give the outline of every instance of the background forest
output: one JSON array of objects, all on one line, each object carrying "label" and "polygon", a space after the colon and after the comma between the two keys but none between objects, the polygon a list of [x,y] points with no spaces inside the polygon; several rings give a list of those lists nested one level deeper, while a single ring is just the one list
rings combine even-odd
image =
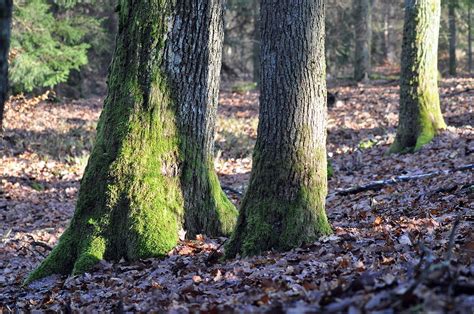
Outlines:
[{"label": "background forest", "polygon": [[[113,52],[117,21],[115,13],[115,1],[91,1],[61,0],[56,1],[32,0],[30,1],[15,1],[14,6],[13,33],[9,59],[11,63],[10,76],[12,94],[31,93],[37,94],[53,87],[58,93],[68,97],[77,98],[104,94],[107,69]],[[222,77],[238,90],[252,87],[252,83],[240,84],[235,81],[257,82],[259,46],[258,33],[258,0],[228,0],[226,6]],[[387,74],[377,68],[397,67],[400,59],[403,19],[403,1],[371,0],[371,45],[370,49],[372,68],[371,79],[378,79]],[[329,79],[351,79],[353,72],[355,39],[354,24],[354,3],[350,1],[328,0],[327,4],[326,29],[326,41],[327,71]],[[472,5],[468,0],[453,1],[455,9],[450,15],[450,0],[443,1],[439,48],[439,68],[442,76],[449,73],[450,39],[455,38],[456,59],[460,73],[468,73],[472,68],[472,42],[469,46]],[[454,28],[449,23],[451,15],[454,22]]]},{"label": "background forest", "polygon": [[[99,263],[83,262],[85,272],[76,270],[52,271],[46,262],[54,251],[81,203],[81,190],[91,189],[101,178],[83,176],[96,143],[113,142],[122,134],[111,125],[104,141],[99,120],[101,113],[113,121],[111,99],[129,99],[120,94],[134,70],[115,68],[111,58],[125,54],[118,35],[119,17],[123,9],[115,0],[18,0],[13,2],[8,74],[9,84],[0,139],[0,312],[35,311],[69,312],[74,311],[140,312],[265,313],[472,313],[474,306],[474,84],[472,52],[474,0],[441,0],[437,76],[441,112],[447,127],[422,147],[394,150],[400,126],[411,114],[401,115],[403,80],[402,46],[407,1],[369,0],[325,0],[325,47],[327,95],[327,155],[327,193],[325,209],[333,233],[326,232],[314,242],[261,250],[253,255],[233,246],[245,228],[237,229],[232,239],[225,228],[211,226],[204,235],[190,227],[179,231],[177,245],[162,258],[101,258]],[[251,176],[255,162],[254,148],[258,141],[259,121],[269,107],[262,107],[262,76],[262,37],[268,39],[260,20],[260,0],[227,0],[223,17],[222,61],[214,141],[199,149],[185,147],[196,161],[199,178],[192,177],[190,186],[223,202],[215,205],[199,195],[192,201],[233,211],[248,205]],[[157,168],[165,177],[176,171],[167,159]],[[148,172],[139,172],[140,184],[154,186]],[[215,161],[198,159],[211,146]],[[279,221],[265,233],[278,238]],[[144,207],[157,205],[145,197],[137,201]],[[173,126],[164,121],[163,131],[173,133]],[[105,220],[86,220],[87,226],[101,224]],[[169,193],[162,197],[178,210]],[[194,91],[185,84],[182,98]],[[87,231],[80,229],[73,237],[81,238]],[[212,182],[207,192],[200,180]],[[0,0],[0,20],[3,5],[10,0]],[[212,92],[195,98],[213,98]],[[162,151],[142,150],[155,156]],[[175,180],[165,184],[172,191]],[[110,74],[119,72],[123,81]],[[0,22],[0,44],[4,32]],[[287,96],[280,93],[275,103]],[[214,187],[220,182],[223,193]],[[171,220],[159,219],[164,226]],[[211,164],[198,168],[199,162]],[[202,58],[195,63],[202,67]]]}]

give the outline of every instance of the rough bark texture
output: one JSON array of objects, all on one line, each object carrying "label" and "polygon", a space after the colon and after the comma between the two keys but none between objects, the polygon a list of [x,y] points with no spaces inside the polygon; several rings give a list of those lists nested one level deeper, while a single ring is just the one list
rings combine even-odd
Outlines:
[{"label": "rough bark texture", "polygon": [[115,51],[108,79],[109,92],[98,125],[96,143],[92,152],[82,181],[75,213],[69,227],[62,236],[58,244],[46,259],[28,278],[27,282],[54,273],[79,273],[87,270],[101,259],[133,259],[164,256],[177,242],[179,230],[183,223],[194,233],[207,231],[214,235],[231,229],[236,212],[224,195],[212,167],[212,142],[217,91],[217,78],[220,65],[220,49],[222,33],[220,0],[201,1],[176,4],[172,1],[154,0],[147,1],[121,0],[118,7],[119,25]]},{"label": "rough bark texture", "polygon": [[242,203],[236,229],[226,249],[226,256],[231,257],[237,254],[248,255],[257,254],[270,249],[285,250],[313,241],[319,236],[330,233],[331,229],[325,213],[325,197],[327,193],[326,154],[326,98],[324,44],[324,1],[284,0],[279,1],[263,0],[261,4],[262,42],[262,74],[260,104],[260,117],[257,140],[253,156],[253,167],[249,186]]},{"label": "rough bark texture", "polygon": [[11,0],[0,0],[0,133],[3,125],[4,106],[7,98],[8,86],[8,54],[10,42],[11,24],[13,1]]},{"label": "rough bark texture", "polygon": [[449,0],[448,7],[449,29],[449,74],[455,76],[457,73],[456,46],[456,14],[457,0]]},{"label": "rough bark texture", "polygon": [[354,79],[357,81],[361,81],[369,78],[370,70],[370,62],[371,56],[370,51],[371,43],[372,27],[371,0],[353,0],[354,10],[355,34],[355,46],[354,69]]},{"label": "rough bark texture", "polygon": [[438,131],[446,128],[440,107],[438,87],[438,74],[437,63],[438,41],[440,17],[440,0],[406,0],[405,5],[405,18],[401,65],[400,102],[399,124],[395,141],[391,147],[389,152],[407,152],[419,149],[433,138]]},{"label": "rough bark texture", "polygon": [[232,233],[238,212],[222,190],[217,176],[214,169],[214,136],[215,122],[217,110],[222,49],[223,27],[223,2],[219,0],[205,0],[203,1],[177,1],[176,10],[176,17],[172,33],[172,38],[180,38],[171,42],[167,53],[166,59],[170,60],[170,74],[173,86],[177,86],[175,96],[179,105],[178,116],[179,127],[182,139],[182,153],[183,157],[182,176],[182,188],[184,193],[185,207],[185,229],[189,238],[201,233],[215,236]]}]

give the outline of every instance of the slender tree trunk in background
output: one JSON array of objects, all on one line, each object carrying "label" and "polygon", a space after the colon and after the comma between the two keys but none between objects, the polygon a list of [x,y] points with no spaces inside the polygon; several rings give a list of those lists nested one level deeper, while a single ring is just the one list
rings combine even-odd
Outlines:
[{"label": "slender tree trunk in background", "polygon": [[253,7],[255,8],[253,20],[254,22],[253,45],[253,79],[259,86],[260,84],[260,48],[261,44],[260,35],[260,19],[259,0],[253,0]]},{"label": "slender tree trunk in background", "polygon": [[370,53],[372,29],[371,0],[353,0],[354,8],[355,38],[355,47],[354,70],[354,79],[357,81],[361,81],[369,78],[371,63],[371,57]]},{"label": "slender tree trunk in background", "polygon": [[457,0],[449,0],[448,6],[449,26],[449,74],[455,76],[457,71],[456,48],[456,14]]},{"label": "slender tree trunk in background", "polygon": [[230,232],[237,213],[222,191],[213,168],[212,155],[212,143],[218,86],[222,37],[222,4],[220,0],[180,2],[156,0],[144,1],[122,0],[119,5],[119,27],[114,55],[108,79],[109,91],[98,125],[96,142],[83,177],[75,213],[69,227],[61,237],[57,246],[26,281],[30,281],[55,273],[79,273],[87,270],[101,259],[116,260],[122,258],[129,260],[164,255],[178,242],[178,232],[184,222],[189,233],[206,232],[213,235]]},{"label": "slender tree trunk in background", "polygon": [[468,69],[469,73],[472,73],[473,68],[472,49],[472,39],[473,41],[472,34],[472,4],[473,0],[468,1]]},{"label": "slender tree trunk in background", "polygon": [[2,131],[3,123],[4,109],[5,103],[7,99],[8,87],[8,55],[10,43],[11,25],[13,2],[12,0],[0,0],[0,132]]},{"label": "slender tree trunk in background", "polygon": [[261,4],[262,42],[262,78],[260,102],[260,116],[257,140],[253,156],[253,167],[249,187],[243,200],[236,229],[226,249],[227,256],[258,254],[269,249],[285,250],[314,241],[318,236],[331,233],[331,229],[325,213],[325,197],[327,193],[326,134],[326,98],[324,44],[324,0],[305,1],[301,0],[283,0],[279,1],[263,0]]},{"label": "slender tree trunk in background", "polygon": [[439,130],[445,129],[446,125],[441,112],[438,88],[438,76],[437,61],[440,18],[440,0],[406,0],[405,5],[405,18],[401,65],[400,102],[399,124],[395,141],[391,147],[390,152],[401,152],[419,149],[433,138]]},{"label": "slender tree trunk in background", "polygon": [[383,61],[388,64],[389,56],[389,47],[390,17],[390,13],[389,8],[391,7],[387,4],[388,5],[384,5],[383,12],[383,40],[382,47]]}]

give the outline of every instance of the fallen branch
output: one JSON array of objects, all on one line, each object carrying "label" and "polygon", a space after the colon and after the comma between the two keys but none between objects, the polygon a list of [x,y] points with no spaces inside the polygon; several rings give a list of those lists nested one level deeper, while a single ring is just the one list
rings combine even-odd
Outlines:
[{"label": "fallen branch", "polygon": [[33,246],[38,246],[50,251],[54,249],[53,248],[47,244],[43,242],[39,241],[34,241],[30,244]]},{"label": "fallen branch", "polygon": [[241,197],[242,195],[243,197],[243,193],[235,189],[228,186],[221,186],[222,189],[228,191],[237,195]]},{"label": "fallen branch", "polygon": [[467,170],[474,169],[474,164],[469,164],[456,168],[447,170],[443,170],[435,171],[423,174],[413,175],[407,175],[399,176],[392,178],[384,180],[380,180],[376,181],[363,185],[354,187],[347,189],[337,190],[329,195],[330,196],[340,195],[342,196],[354,194],[367,191],[378,191],[384,187],[397,184],[402,182],[406,182],[414,180],[424,179],[443,174],[445,175],[459,171],[463,171]]}]

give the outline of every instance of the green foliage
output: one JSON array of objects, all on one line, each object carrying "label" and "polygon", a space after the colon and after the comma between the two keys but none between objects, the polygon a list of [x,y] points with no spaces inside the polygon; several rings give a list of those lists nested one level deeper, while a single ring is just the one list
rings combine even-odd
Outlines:
[{"label": "green foliage", "polygon": [[77,69],[88,63],[87,52],[90,45],[83,42],[84,37],[89,28],[97,27],[100,21],[81,15],[75,15],[65,9],[57,9],[58,13],[53,14],[51,5],[45,0],[15,1],[11,47],[12,57],[10,71],[10,81],[14,92],[30,92],[38,88],[52,87],[67,80],[71,70]]},{"label": "green foliage", "polygon": [[257,88],[257,83],[255,82],[243,82],[241,83],[237,83],[232,86],[232,92],[242,94],[244,94],[248,92],[253,91]]}]

